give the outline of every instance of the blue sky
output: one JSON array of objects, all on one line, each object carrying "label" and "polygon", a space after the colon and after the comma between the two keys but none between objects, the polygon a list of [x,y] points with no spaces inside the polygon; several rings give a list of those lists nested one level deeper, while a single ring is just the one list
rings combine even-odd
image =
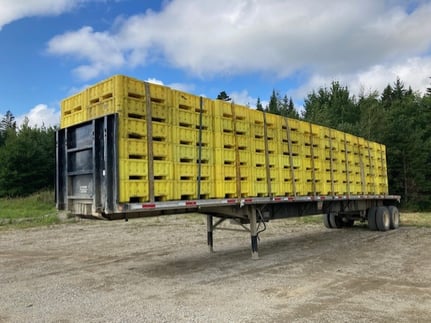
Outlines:
[{"label": "blue sky", "polygon": [[381,90],[398,77],[415,90],[422,92],[430,85],[431,67],[431,1],[387,0],[333,1],[307,0],[174,0],[167,1],[139,0],[0,0],[0,117],[10,109],[20,123],[26,115],[32,124],[54,125],[59,123],[60,101],[82,89],[114,74],[123,74],[173,87],[189,92],[214,98],[223,89],[239,103],[254,106],[258,97],[265,103],[274,89],[293,98],[299,108],[308,93],[335,80],[347,85],[353,94]]}]

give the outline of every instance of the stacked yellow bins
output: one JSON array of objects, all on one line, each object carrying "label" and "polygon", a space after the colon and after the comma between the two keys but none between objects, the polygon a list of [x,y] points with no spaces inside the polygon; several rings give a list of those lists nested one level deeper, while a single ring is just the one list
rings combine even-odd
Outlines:
[{"label": "stacked yellow bins", "polygon": [[332,129],[303,121],[285,118],[224,101],[212,100],[120,75],[116,75],[62,101],[61,127],[65,128],[113,113],[118,114],[118,141],[119,203],[178,200],[250,197],[283,196],[383,195],[388,193],[385,146]]}]

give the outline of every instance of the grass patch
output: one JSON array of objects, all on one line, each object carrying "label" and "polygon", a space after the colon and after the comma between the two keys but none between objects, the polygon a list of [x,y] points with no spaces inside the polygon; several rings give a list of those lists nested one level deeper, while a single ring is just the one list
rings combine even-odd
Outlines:
[{"label": "grass patch", "polygon": [[427,212],[419,213],[401,212],[400,215],[400,220],[401,226],[411,226],[422,227],[431,228],[431,213]]},{"label": "grass patch", "polygon": [[4,198],[0,199],[0,227],[25,227],[54,224],[60,222],[56,208],[55,209],[54,195],[54,191],[41,191],[30,196],[21,198]]},{"label": "grass patch", "polygon": [[310,224],[323,224],[323,222],[322,215],[310,215],[312,216],[308,216],[294,217],[286,218],[286,224],[290,224],[289,225],[293,224],[297,225]]}]

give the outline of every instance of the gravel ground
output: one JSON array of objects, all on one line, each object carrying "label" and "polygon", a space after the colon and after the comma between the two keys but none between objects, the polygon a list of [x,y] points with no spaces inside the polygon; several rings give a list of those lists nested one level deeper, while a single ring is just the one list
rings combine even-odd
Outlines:
[{"label": "gravel ground", "polygon": [[215,231],[215,253],[209,254],[206,244],[206,226],[202,215],[176,215],[162,217],[109,222],[88,220],[45,228],[0,231],[0,322],[265,322],[429,322],[431,317],[431,228],[404,227],[390,232],[372,232],[360,225],[351,229],[329,230],[318,224],[296,224],[294,220],[279,220],[268,223],[268,230],[261,234],[259,261],[251,259],[249,235],[243,232]]}]

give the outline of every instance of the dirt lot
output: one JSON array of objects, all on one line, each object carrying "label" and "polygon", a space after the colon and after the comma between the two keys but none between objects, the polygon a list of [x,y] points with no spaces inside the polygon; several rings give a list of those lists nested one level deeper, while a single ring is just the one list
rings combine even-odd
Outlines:
[{"label": "dirt lot", "polygon": [[410,227],[384,233],[369,231],[363,226],[340,230],[329,230],[318,224],[296,224],[291,220],[279,220],[269,223],[268,228],[261,236],[259,261],[251,259],[248,233],[225,231],[215,231],[215,254],[209,254],[206,244],[206,227],[203,216],[185,215],[114,222],[84,220],[74,224],[59,225],[49,228],[0,231],[0,322],[7,322],[121,322],[354,322],[429,322],[431,315],[431,229]]}]

